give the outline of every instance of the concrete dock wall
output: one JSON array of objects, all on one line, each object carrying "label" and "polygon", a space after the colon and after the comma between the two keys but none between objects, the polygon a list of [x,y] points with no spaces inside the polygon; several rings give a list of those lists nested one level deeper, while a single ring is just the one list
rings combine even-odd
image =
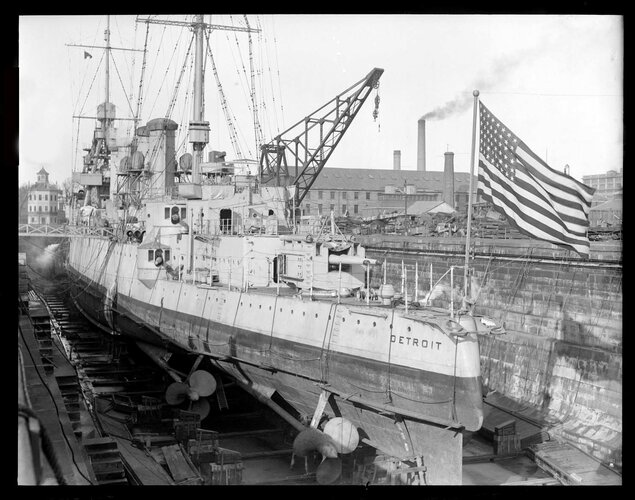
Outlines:
[{"label": "concrete dock wall", "polygon": [[[507,334],[480,337],[481,367],[485,390],[495,390],[537,409],[550,422],[549,433],[571,440],[574,444],[603,461],[622,465],[622,251],[620,241],[592,242],[590,259],[585,261],[572,252],[541,242],[526,240],[475,240],[472,249],[472,298],[476,297],[475,313],[489,316],[505,325]],[[418,261],[419,301],[430,289],[430,264],[434,283],[453,265],[462,267],[454,270],[454,305],[460,307],[463,290],[464,238],[424,238],[380,235],[359,238],[368,248],[368,256],[387,260],[387,281],[401,291],[401,259],[407,267],[409,300],[414,299],[414,269]],[[433,291],[431,305],[448,308],[450,301],[449,273]],[[378,270],[371,278],[371,286],[377,286],[383,277]]]}]

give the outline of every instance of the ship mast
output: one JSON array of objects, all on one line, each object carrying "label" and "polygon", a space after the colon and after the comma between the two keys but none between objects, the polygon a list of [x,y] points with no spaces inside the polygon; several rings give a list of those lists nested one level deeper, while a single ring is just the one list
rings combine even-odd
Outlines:
[{"label": "ship mast", "polygon": [[203,150],[209,141],[209,122],[204,121],[203,96],[203,59],[204,25],[203,15],[197,15],[194,22],[195,42],[195,52],[193,102],[193,108],[192,119],[189,125],[189,140],[192,144],[193,152],[192,175],[192,184],[200,184],[200,163],[202,162]]},{"label": "ship mast", "polygon": [[[107,24],[105,32],[105,40],[106,44],[105,51],[105,92],[104,103],[109,103],[109,84],[110,48],[110,17],[108,14],[107,19]],[[110,129],[109,124],[107,119],[106,121],[106,106],[104,106],[104,133],[107,138],[107,131]]]},{"label": "ship mast", "polygon": [[204,57],[203,52],[205,31],[222,30],[248,32],[260,32],[260,30],[247,27],[217,25],[204,22],[204,15],[200,14],[195,16],[192,22],[157,20],[149,18],[137,19],[137,22],[144,22],[150,24],[157,24],[188,27],[193,30],[195,38],[195,60],[192,119],[189,124],[189,141],[192,145],[192,185],[200,184],[200,167],[203,157],[203,151],[209,141],[209,135],[210,129],[209,122],[204,119],[203,95],[204,89]]}]

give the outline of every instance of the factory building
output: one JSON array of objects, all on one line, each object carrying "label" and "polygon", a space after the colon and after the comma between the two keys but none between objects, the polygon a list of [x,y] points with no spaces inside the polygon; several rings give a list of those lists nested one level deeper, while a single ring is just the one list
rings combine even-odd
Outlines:
[{"label": "factory building", "polygon": [[[409,206],[418,201],[435,201],[444,202],[456,210],[465,212],[468,206],[469,172],[454,173],[454,154],[450,152],[445,153],[444,171],[416,170],[401,170],[400,151],[395,151],[393,157],[393,169],[343,168],[325,167],[300,205],[305,215],[328,215],[332,209],[336,216],[372,217],[397,212],[403,213],[406,204]],[[476,191],[477,183],[475,178],[473,184],[474,200],[476,201]]]},{"label": "factory building", "polygon": [[620,171],[610,170],[605,173],[582,176],[582,182],[587,185],[596,189],[592,203],[592,206],[604,203],[611,200],[616,196],[621,196],[623,183],[623,173],[621,168]]},{"label": "factory building", "polygon": [[623,210],[623,173],[621,168],[620,171],[610,170],[605,173],[583,176],[582,181],[585,184],[596,189],[593,197],[591,209],[589,213],[589,223],[590,227],[605,227],[618,226],[622,224]]}]

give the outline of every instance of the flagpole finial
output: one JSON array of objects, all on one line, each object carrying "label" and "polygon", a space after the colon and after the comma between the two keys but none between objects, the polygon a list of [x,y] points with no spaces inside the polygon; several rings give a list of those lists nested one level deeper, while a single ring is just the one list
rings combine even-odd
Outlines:
[{"label": "flagpole finial", "polygon": [[479,92],[478,90],[474,90],[473,92],[473,96],[476,97],[478,97],[480,93]]}]

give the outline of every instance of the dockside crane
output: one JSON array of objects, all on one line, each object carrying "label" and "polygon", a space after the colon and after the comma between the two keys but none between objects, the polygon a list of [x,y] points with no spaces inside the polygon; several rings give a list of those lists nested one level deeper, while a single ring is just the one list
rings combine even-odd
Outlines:
[{"label": "dockside crane", "polygon": [[287,129],[261,148],[258,176],[261,186],[273,185],[278,186],[296,186],[295,207],[301,203],[372,90],[378,88],[380,78],[384,70],[380,68],[375,68],[363,78],[306,117]]}]

